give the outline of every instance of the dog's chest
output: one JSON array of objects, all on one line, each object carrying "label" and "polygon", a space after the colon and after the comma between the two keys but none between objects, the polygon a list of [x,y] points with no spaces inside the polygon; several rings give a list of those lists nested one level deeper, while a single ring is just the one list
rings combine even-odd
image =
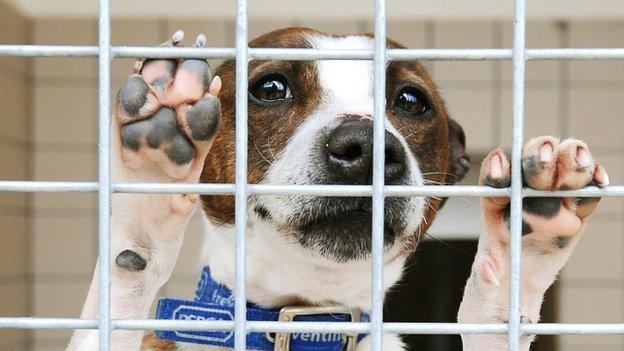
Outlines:
[{"label": "dog's chest", "polygon": [[[369,310],[371,285],[371,263],[367,260],[354,262],[338,263],[322,257],[315,256],[295,243],[290,238],[266,223],[256,223],[248,228],[247,239],[247,258],[246,262],[247,288],[246,294],[249,301],[265,307],[278,307],[294,304],[309,304],[320,305],[337,304]],[[214,279],[233,289],[235,280],[234,258],[235,254],[235,234],[232,228],[221,227],[209,229],[202,252],[201,264],[210,267]],[[384,287],[388,288],[400,278],[404,262],[404,258],[399,258],[384,266]]]}]

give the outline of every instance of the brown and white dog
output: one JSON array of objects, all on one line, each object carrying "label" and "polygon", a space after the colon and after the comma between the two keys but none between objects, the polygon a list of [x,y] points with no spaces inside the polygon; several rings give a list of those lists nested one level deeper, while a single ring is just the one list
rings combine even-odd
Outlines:
[{"label": "brown and white dog", "polygon": [[[268,61],[252,61],[249,66],[249,141],[248,182],[272,184],[371,184],[373,92],[373,65],[371,61]],[[235,61],[224,62],[213,77],[206,60],[139,60],[136,71],[119,91],[113,126],[114,181],[233,183],[235,172]],[[365,198],[312,197],[302,196],[252,196],[249,200],[249,220],[247,236],[247,298],[262,307],[338,305],[369,311],[371,300],[371,199]],[[385,184],[404,185],[451,184],[464,176],[469,167],[462,128],[448,116],[441,96],[421,62],[399,61],[387,65],[386,153]],[[112,319],[146,319],[159,288],[168,280],[178,256],[187,223],[199,202],[195,195],[143,195],[115,194],[112,202]],[[595,209],[598,199],[538,198],[525,200],[523,222],[522,321],[538,322],[542,297],[574,249],[587,216]],[[484,229],[457,319],[463,323],[500,323],[507,319],[508,288],[509,198],[482,198]],[[588,184],[608,185],[607,172],[593,160],[586,144],[578,140],[539,136],[524,146],[522,165],[527,186],[547,190],[582,188]],[[439,198],[387,198],[385,208],[384,289],[388,289],[400,279],[406,257],[413,251],[421,234],[426,231],[444,202]],[[201,264],[209,266],[215,280],[234,289],[234,196],[201,196],[201,203],[208,227]],[[304,28],[289,28],[265,34],[249,44],[254,47],[373,49],[373,39],[366,35],[335,36]],[[162,341],[151,335],[143,338],[143,331],[113,331],[111,350],[205,350],[210,348]],[[495,149],[483,161],[480,180],[483,185],[505,187],[510,185],[510,164],[503,151]],[[463,335],[464,350],[506,350],[505,335]],[[68,350],[97,350],[97,331],[76,330]],[[81,317],[98,317],[97,267]],[[404,347],[397,335],[385,335],[384,350],[400,350]],[[177,31],[168,45],[178,46],[183,34]],[[524,335],[521,349],[528,350],[532,338]],[[359,351],[369,349],[367,337],[356,346]],[[200,36],[194,45],[203,46],[206,38]],[[388,40],[388,47],[401,47],[398,43]]]}]

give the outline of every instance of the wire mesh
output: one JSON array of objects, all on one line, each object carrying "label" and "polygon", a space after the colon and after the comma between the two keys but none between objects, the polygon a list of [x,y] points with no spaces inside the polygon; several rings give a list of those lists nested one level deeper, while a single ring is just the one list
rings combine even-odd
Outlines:
[{"label": "wire mesh", "polygon": [[[611,186],[606,188],[588,187],[583,189],[551,192],[523,188],[520,170],[523,124],[526,61],[534,60],[624,60],[624,48],[556,48],[526,49],[525,37],[526,29],[525,0],[515,0],[513,49],[480,48],[470,49],[386,49],[386,1],[375,1],[375,46],[373,50],[332,50],[277,48],[248,48],[248,29],[247,0],[237,0],[236,48],[170,48],[111,46],[110,0],[99,0],[99,46],[0,45],[0,56],[39,57],[98,57],[99,135],[98,182],[0,181],[0,192],[98,192],[100,315],[98,319],[24,317],[0,317],[0,328],[43,329],[99,329],[100,350],[109,350],[111,330],[119,329],[186,330],[235,330],[235,350],[245,350],[247,332],[342,332],[372,333],[372,350],[382,350],[382,333],[421,334],[507,334],[509,350],[518,350],[521,334],[624,334],[624,324],[548,324],[522,325],[520,313],[521,226],[522,198],[528,196],[545,197],[560,196],[593,197],[624,196],[624,186]],[[384,198],[394,196],[511,196],[511,233],[509,322],[505,324],[404,323],[383,323],[383,262],[382,258]],[[479,186],[384,186],[385,68],[388,60],[423,60],[512,60],[513,66],[512,186],[506,190]],[[247,216],[247,197],[253,194],[273,195],[370,196],[373,200],[372,310],[370,323],[271,322],[246,321],[245,268],[245,244]],[[185,193],[235,195],[236,260],[235,321],[111,320],[110,315],[110,229],[111,197],[112,193]],[[295,186],[260,184],[247,184],[247,64],[252,59],[300,60],[373,60],[375,69],[374,92],[374,162],[373,184],[369,186],[327,185],[309,185]],[[236,59],[236,183],[231,184],[112,183],[110,176],[110,67],[112,59],[121,57],[188,58]]]}]

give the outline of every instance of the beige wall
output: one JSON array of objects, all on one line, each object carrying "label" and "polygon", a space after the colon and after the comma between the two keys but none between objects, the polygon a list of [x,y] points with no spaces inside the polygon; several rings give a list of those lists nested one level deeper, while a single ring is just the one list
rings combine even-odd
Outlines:
[{"label": "beige wall", "polygon": [[[0,316],[22,316],[30,313],[30,273],[29,195],[21,193],[0,193]],[[28,65],[25,59],[2,57],[0,64],[0,180],[28,180],[30,171],[29,125],[28,121],[27,90],[28,82],[27,75]],[[21,44],[27,42],[27,22],[21,15],[0,2],[0,43]],[[0,348],[4,350],[21,350],[28,346],[29,331],[0,329]]]},{"label": "beige wall", "polygon": [[[1,119],[15,121],[15,131],[7,131],[18,143],[6,143],[0,138],[0,153],[2,169],[13,173],[1,177],[19,179],[28,177],[26,170],[18,172],[19,167],[31,161],[33,180],[95,180],[97,166],[96,61],[92,59],[37,58],[32,61],[32,70],[6,68],[11,62],[1,58],[0,70],[8,70],[12,78],[0,80],[1,98],[9,91],[24,98],[26,76],[30,77],[29,106],[16,105],[14,114],[2,112]],[[9,208],[0,211],[0,224],[17,230],[8,230],[9,235],[25,233],[32,226],[32,251],[29,255],[23,235],[15,235],[8,252],[21,254],[14,275],[26,274],[22,267],[32,266],[32,276],[9,288],[27,290],[33,296],[29,309],[37,316],[73,317],[78,316],[96,258],[97,246],[96,196],[92,194],[35,194],[32,200],[33,212],[27,224],[24,211],[14,215]],[[606,165],[615,184],[624,183],[624,62],[530,62],[527,73],[526,136],[539,134],[572,135],[588,141],[601,161]],[[562,295],[559,320],[563,322],[622,322],[624,318],[624,232],[623,223],[624,199],[605,199],[561,279]],[[448,103],[451,113],[466,129],[470,151],[477,157],[493,147],[510,144],[511,92],[511,65],[507,62],[436,62],[428,64]],[[389,35],[413,47],[507,47],[511,45],[511,24],[498,22],[447,23],[429,22],[389,22]],[[231,21],[175,20],[117,20],[113,22],[113,45],[152,45],[164,41],[175,29],[184,28],[191,37],[201,31],[207,33],[210,46],[233,46],[234,25]],[[568,28],[552,23],[529,23],[528,45],[534,47],[557,47],[562,46],[595,47],[624,46],[624,22],[572,23]],[[31,42],[37,44],[97,44],[96,20],[39,20],[34,21],[30,31]],[[198,218],[193,218],[183,251],[172,279],[162,293],[189,298],[194,290],[197,268],[193,269],[201,239]],[[253,35],[281,26],[302,25],[343,32],[371,31],[372,21],[334,23],[297,19],[270,22],[251,19],[250,28]],[[580,337],[566,336],[560,339],[564,350],[623,350],[623,336]],[[71,332],[39,330],[34,332],[33,350],[59,350]],[[132,60],[115,60],[113,66],[113,90],[120,86],[130,69]],[[9,199],[7,207],[26,206],[27,196],[18,195]],[[30,111],[32,137],[26,140],[25,111]],[[22,23],[8,24],[0,16],[0,26],[11,26],[0,34],[14,32]],[[0,314],[25,314],[28,306],[16,311],[4,311],[0,302]],[[12,289],[7,296],[28,296],[25,291],[15,295]],[[9,198],[1,194],[0,207]],[[32,154],[28,156],[25,144],[31,146]],[[0,344],[5,345],[5,336],[0,333]],[[0,282],[0,294],[6,289]]]}]

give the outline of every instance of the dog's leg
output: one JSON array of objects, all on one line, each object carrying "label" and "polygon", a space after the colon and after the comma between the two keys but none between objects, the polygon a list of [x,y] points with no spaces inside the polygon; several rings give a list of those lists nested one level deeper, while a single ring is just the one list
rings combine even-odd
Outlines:
[{"label": "dog's leg", "polygon": [[[135,74],[131,75],[118,93],[112,131],[112,144],[113,180],[123,182],[198,182],[204,162],[220,123],[220,106],[217,97],[221,84],[219,78],[212,79],[210,69],[205,60],[147,60],[137,62]],[[99,258],[111,261],[111,319],[146,319],[158,289],[169,279],[181,246],[186,225],[196,206],[197,195],[151,195],[115,194],[112,198],[111,257]],[[112,332],[111,350],[139,350],[143,331],[117,331]],[[76,330],[67,350],[97,350],[98,330]],[[98,318],[98,268],[96,267],[93,279],[82,313],[82,318]],[[182,40],[183,32],[177,31],[168,45],[175,46]],[[199,35],[194,46],[203,46],[206,38]]]},{"label": "dog's leg", "polygon": [[[522,323],[534,323],[539,321],[541,304],[544,294],[568,259],[579,239],[587,218],[597,206],[599,198],[526,198],[523,203],[521,296]],[[509,242],[509,198],[481,198],[484,227],[470,277],[467,282],[462,303],[459,310],[458,319],[459,323],[504,323],[508,318]],[[579,140],[569,139],[562,142],[552,137],[539,137],[530,141],[524,146],[522,164],[524,182],[531,188],[543,190],[578,189],[590,184],[601,186],[608,185],[608,177],[603,167],[595,162],[586,144]],[[480,179],[481,184],[497,187],[510,186],[510,165],[504,153],[498,149],[491,152],[483,161]],[[507,350],[507,339],[505,335],[484,335],[472,334],[462,336],[465,351],[490,350]],[[528,350],[533,336],[521,336],[521,350]]]},{"label": "dog's leg", "polygon": [[[405,349],[405,345],[398,334],[384,334],[383,336],[382,347],[384,351],[401,351]],[[372,336],[368,335],[359,342],[356,347],[356,351],[371,351],[371,337]]]}]

